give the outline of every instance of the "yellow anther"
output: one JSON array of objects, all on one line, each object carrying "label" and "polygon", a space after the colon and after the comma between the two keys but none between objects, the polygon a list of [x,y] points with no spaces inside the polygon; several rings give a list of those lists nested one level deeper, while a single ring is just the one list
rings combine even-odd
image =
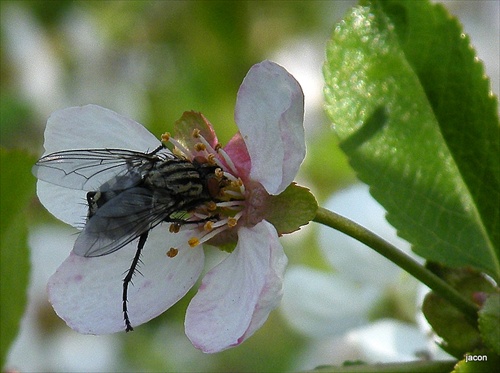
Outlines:
[{"label": "yellow anther", "polygon": [[207,221],[204,226],[204,230],[207,231],[211,231],[213,228],[213,222],[211,221]]},{"label": "yellow anther", "polygon": [[169,227],[169,232],[172,233],[178,233],[180,230],[180,224],[176,223],[172,223]]},{"label": "yellow anther", "polygon": [[175,257],[178,253],[178,249],[177,249],[173,247],[172,247],[167,251],[166,255],[170,258],[171,258]]},{"label": "yellow anther", "polygon": [[208,154],[207,158],[207,162],[211,165],[216,165],[216,159],[214,154],[213,153],[209,153],[211,154]]},{"label": "yellow anther", "polygon": [[168,142],[170,140],[171,136],[172,135],[168,132],[165,132],[165,133],[161,135],[161,141],[164,142]]},{"label": "yellow anther", "polygon": [[217,205],[214,201],[210,201],[205,204],[208,211],[215,211],[217,209]]},{"label": "yellow anther", "polygon": [[192,237],[192,238],[188,240],[188,242],[189,246],[193,248],[199,245],[200,243],[198,238],[194,237]]},{"label": "yellow anther", "polygon": [[192,137],[197,138],[200,136],[201,131],[199,129],[195,128],[192,133]]},{"label": "yellow anther", "polygon": [[206,146],[202,143],[196,143],[194,147],[196,151],[202,151],[206,150]]},{"label": "yellow anther", "polygon": [[227,224],[229,228],[232,228],[236,226],[238,221],[238,220],[232,217],[231,217],[227,219],[229,220],[228,221]]},{"label": "yellow anther", "polygon": [[220,143],[219,143],[215,145],[215,151],[218,152],[220,151],[218,150],[220,150],[222,146],[221,147]]}]

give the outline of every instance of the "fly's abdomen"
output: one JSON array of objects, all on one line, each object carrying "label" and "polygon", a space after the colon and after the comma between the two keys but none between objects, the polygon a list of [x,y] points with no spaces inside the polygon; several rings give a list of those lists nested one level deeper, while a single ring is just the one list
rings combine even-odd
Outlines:
[{"label": "fly's abdomen", "polygon": [[165,190],[180,198],[196,198],[201,197],[205,194],[203,185],[203,181],[198,171],[190,161],[173,158],[175,159],[168,159],[156,165],[147,175],[144,181],[146,185],[153,189],[160,189]]}]

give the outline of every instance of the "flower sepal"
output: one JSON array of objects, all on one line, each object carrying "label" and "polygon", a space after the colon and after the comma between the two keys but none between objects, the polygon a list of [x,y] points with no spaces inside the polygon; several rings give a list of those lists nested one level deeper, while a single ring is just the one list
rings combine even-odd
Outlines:
[{"label": "flower sepal", "polygon": [[300,186],[293,182],[279,195],[270,195],[264,214],[265,219],[274,225],[279,235],[287,234],[299,230],[301,226],[305,226],[315,217],[318,206],[317,202],[315,198],[308,188]]}]

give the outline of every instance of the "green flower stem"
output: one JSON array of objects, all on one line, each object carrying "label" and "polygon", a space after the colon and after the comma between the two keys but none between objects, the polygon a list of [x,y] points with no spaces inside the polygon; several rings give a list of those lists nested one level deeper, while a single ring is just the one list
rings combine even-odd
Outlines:
[{"label": "green flower stem", "polygon": [[467,300],[456,290],[447,283],[406,254],[370,231],[354,222],[342,216],[319,206],[314,221],[320,223],[340,231],[365,244],[400,267],[433,290],[436,293],[460,310],[474,326],[477,322],[477,315],[478,307],[471,302]]}]

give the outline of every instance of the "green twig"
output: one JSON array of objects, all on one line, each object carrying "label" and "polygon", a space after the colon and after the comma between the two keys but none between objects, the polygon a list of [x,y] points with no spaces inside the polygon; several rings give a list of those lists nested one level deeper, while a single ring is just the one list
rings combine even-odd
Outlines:
[{"label": "green twig", "polygon": [[466,317],[470,321],[474,324],[477,322],[477,315],[478,307],[471,302],[467,300],[456,290],[447,283],[406,254],[370,231],[354,222],[342,216],[321,207],[319,207],[313,221],[320,223],[340,231],[365,244],[400,267],[433,290],[436,293],[460,310]]}]

